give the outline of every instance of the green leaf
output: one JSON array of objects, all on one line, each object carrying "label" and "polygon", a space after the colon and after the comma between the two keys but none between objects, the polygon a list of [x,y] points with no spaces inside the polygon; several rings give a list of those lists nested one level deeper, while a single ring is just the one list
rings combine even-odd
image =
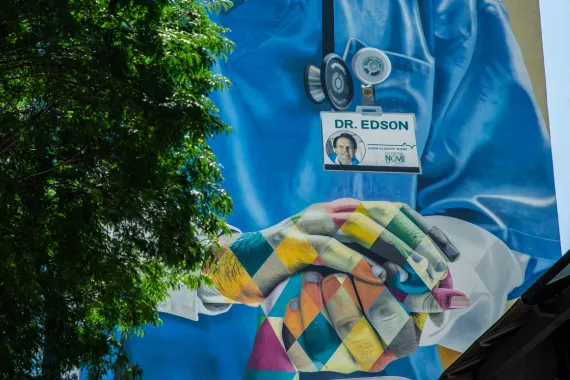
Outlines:
[{"label": "green leaf", "polygon": [[128,364],[120,339],[144,332],[143,325],[161,325],[156,305],[165,300],[170,289],[183,285],[193,288],[211,282],[201,269],[211,258],[211,251],[198,240],[200,234],[212,240],[225,228],[224,219],[232,210],[232,201],[223,189],[221,168],[206,141],[217,135],[231,131],[220,119],[215,105],[208,97],[212,92],[226,90],[230,80],[212,72],[214,61],[227,58],[235,45],[225,37],[228,30],[212,22],[207,14],[228,9],[233,4],[225,0],[136,1],[132,0],[27,0],[0,2],[0,295],[0,336],[0,378],[24,378],[55,377],[75,367],[85,365],[93,378],[100,378],[111,368],[124,379],[140,376],[140,368]]}]

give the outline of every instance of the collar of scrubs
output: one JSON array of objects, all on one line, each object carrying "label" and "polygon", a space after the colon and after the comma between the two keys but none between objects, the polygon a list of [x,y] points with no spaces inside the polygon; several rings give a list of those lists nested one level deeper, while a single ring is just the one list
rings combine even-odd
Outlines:
[{"label": "collar of scrubs", "polygon": [[[356,157],[355,155],[352,159],[352,165],[358,165],[360,162]],[[338,158],[339,157],[335,155],[335,159],[334,160],[335,164],[342,165],[339,160]]]}]

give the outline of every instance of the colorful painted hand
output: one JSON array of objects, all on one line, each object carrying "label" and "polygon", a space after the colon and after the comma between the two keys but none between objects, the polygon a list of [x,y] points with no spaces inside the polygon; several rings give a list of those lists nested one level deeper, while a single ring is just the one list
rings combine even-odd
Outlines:
[{"label": "colorful painted hand", "polygon": [[[469,299],[462,293],[452,289],[454,283],[446,262],[457,260],[460,254],[442,232],[404,204],[385,202],[362,202],[352,199],[343,199],[332,202],[317,204],[269,229],[254,233],[248,233],[221,240],[226,247],[221,253],[218,268],[212,275],[216,289],[231,301],[253,305],[261,303],[262,316],[245,378],[260,379],[280,377],[291,379],[299,372],[330,371],[344,373],[359,371],[378,372],[395,359],[408,356],[417,349],[422,329],[429,315],[437,325],[446,310],[469,307]],[[310,265],[314,268],[327,267],[335,272],[326,276],[312,271],[302,276],[299,272]]]},{"label": "colorful painted hand", "polygon": [[244,379],[296,379],[300,372],[327,371],[341,373],[350,373],[358,371],[380,372],[391,362],[399,358],[409,356],[417,349],[423,326],[429,312],[441,312],[444,308],[448,309],[453,297],[463,298],[467,302],[454,307],[461,308],[468,307],[468,302],[461,292],[445,289],[436,297],[429,297],[430,293],[422,295],[408,295],[402,305],[383,285],[365,284],[357,278],[352,279],[344,274],[333,274],[324,277],[317,272],[307,272],[303,275],[297,274],[280,284],[260,307],[259,328]]},{"label": "colorful painted hand", "polygon": [[408,294],[423,294],[435,288],[448,274],[447,262],[458,260],[459,253],[442,232],[405,204],[386,202],[363,202],[353,199],[342,199],[328,203],[318,203],[270,228],[257,232],[236,235],[221,241],[226,248],[219,254],[218,269],[211,274],[216,288],[230,300],[248,304],[260,304],[276,285],[298,271],[310,265],[325,266],[340,272],[349,273],[365,282],[379,284],[386,280],[394,290]]}]

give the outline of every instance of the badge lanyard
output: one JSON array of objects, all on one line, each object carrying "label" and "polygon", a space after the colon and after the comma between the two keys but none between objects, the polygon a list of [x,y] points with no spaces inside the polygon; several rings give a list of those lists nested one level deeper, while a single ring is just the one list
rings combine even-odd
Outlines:
[{"label": "badge lanyard", "polygon": [[[311,101],[317,104],[327,101],[335,111],[344,111],[349,108],[354,97],[353,77],[346,61],[349,46],[352,41],[359,41],[354,38],[349,39],[346,45],[343,58],[335,53],[335,33],[334,0],[322,0],[322,62],[320,66],[312,62],[306,64],[304,80],[306,93]],[[387,55],[379,49],[366,47],[357,51],[352,60],[352,72],[361,84],[362,106],[375,107],[375,86],[387,79],[391,71],[391,63]]]}]

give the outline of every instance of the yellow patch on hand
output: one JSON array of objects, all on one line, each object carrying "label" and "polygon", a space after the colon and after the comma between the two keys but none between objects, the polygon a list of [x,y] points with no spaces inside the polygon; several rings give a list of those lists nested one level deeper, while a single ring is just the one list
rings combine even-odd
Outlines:
[{"label": "yellow patch on hand", "polygon": [[255,305],[261,303],[264,299],[263,295],[255,283],[235,255],[228,249],[220,259],[217,266],[220,268],[211,275],[215,288],[219,291],[221,295],[233,301],[251,305]]},{"label": "yellow patch on hand", "polygon": [[305,235],[296,227],[293,227],[287,234],[274,251],[286,266],[291,274],[296,273],[296,272],[312,263],[318,256],[318,254],[307,239]]},{"label": "yellow patch on hand", "polygon": [[344,344],[340,344],[338,348],[333,355],[327,362],[321,370],[322,371],[329,371],[346,374],[355,372],[361,370],[361,369],[355,362],[347,348]]},{"label": "yellow patch on hand", "polygon": [[362,369],[364,371],[369,371],[379,358],[384,352],[384,350],[373,329],[364,316],[353,328],[343,341],[355,360]]},{"label": "yellow patch on hand", "polygon": [[352,241],[359,244],[365,248],[369,249],[383,232],[383,228],[363,213],[353,212],[342,225],[341,229],[344,234]]},{"label": "yellow patch on hand", "polygon": [[415,324],[421,332],[423,329],[427,320],[428,316],[428,313],[411,313],[411,316]]}]

